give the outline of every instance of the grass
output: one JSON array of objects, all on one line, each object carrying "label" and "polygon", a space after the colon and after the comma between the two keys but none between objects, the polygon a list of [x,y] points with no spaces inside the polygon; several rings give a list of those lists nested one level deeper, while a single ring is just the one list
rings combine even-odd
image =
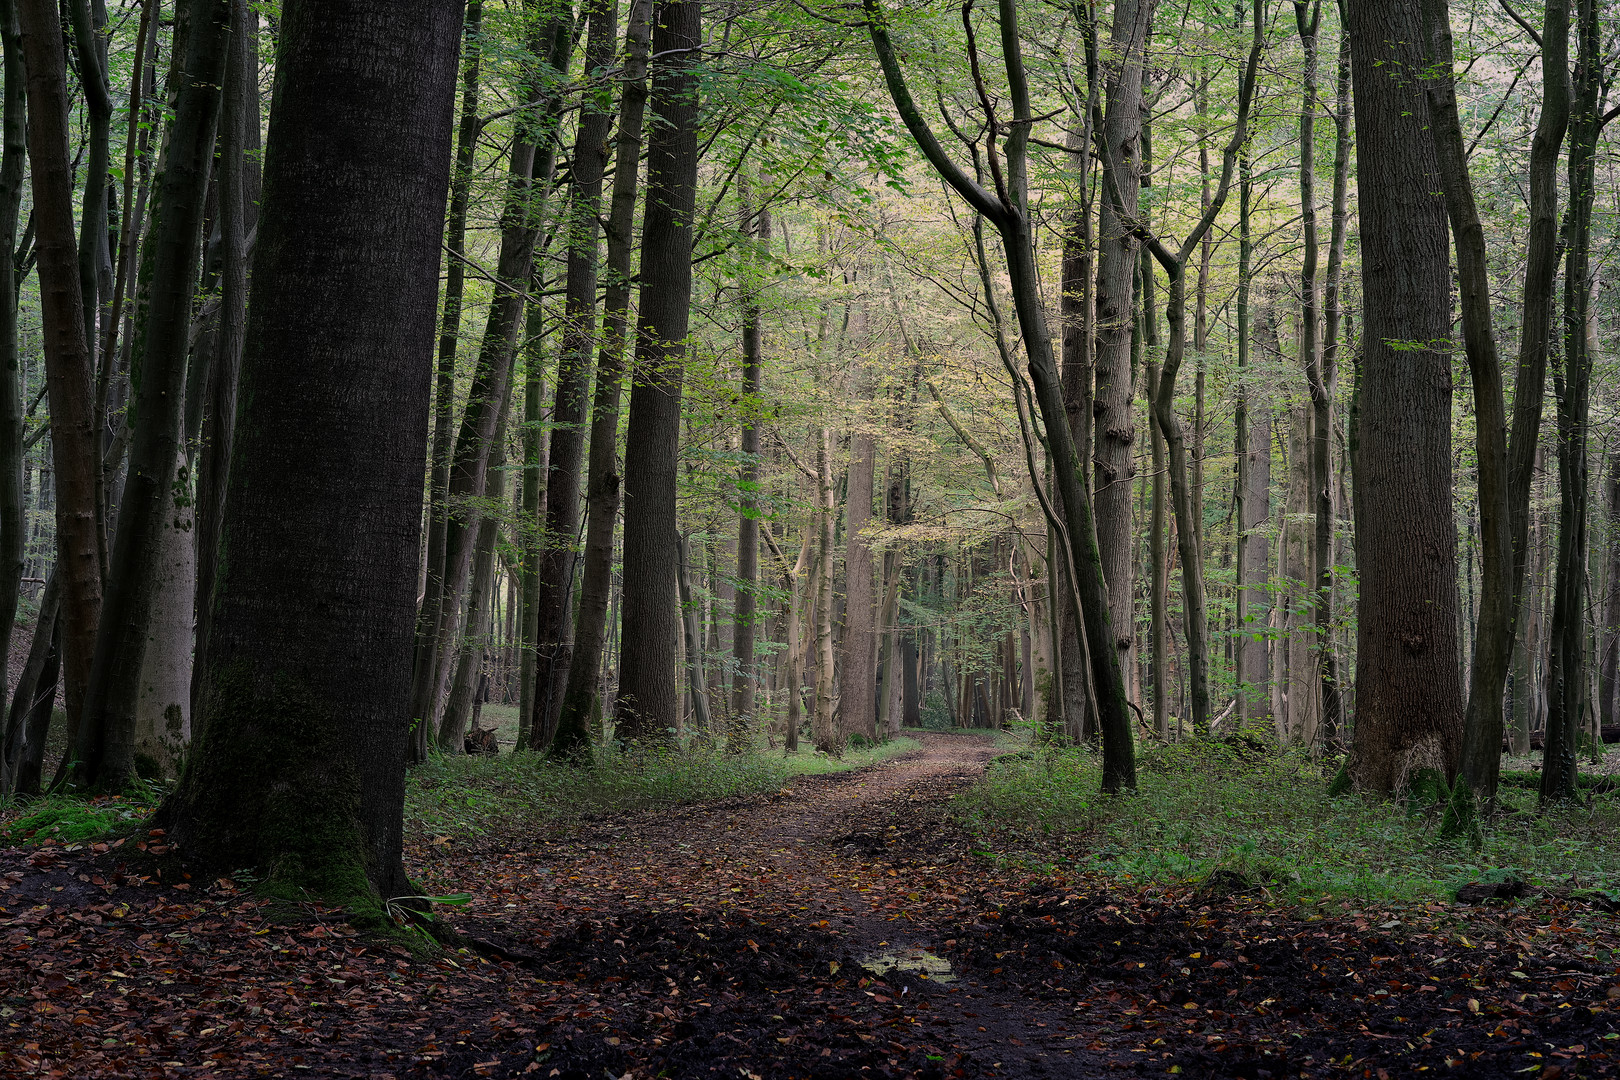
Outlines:
[{"label": "grass", "polygon": [[675,750],[649,750],[623,755],[599,749],[590,770],[558,764],[530,754],[503,754],[494,758],[448,756],[435,758],[411,771],[407,780],[406,825],[432,835],[473,835],[504,829],[564,824],[607,814],[773,792],[792,776],[846,771],[909,752],[920,745],[913,739],[900,738],[886,743],[848,750],[842,759],[833,759],[802,744],[798,753],[788,756],[777,750],[735,755],[701,745]]},{"label": "grass", "polygon": [[957,799],[957,814],[1005,857],[1064,864],[1133,882],[1196,883],[1223,869],[1266,884],[1273,897],[1292,902],[1313,902],[1329,897],[1394,903],[1449,899],[1464,882],[1519,877],[1538,887],[1581,888],[1620,892],[1620,851],[1611,840],[1620,824],[1620,795],[1596,794],[1586,804],[1538,812],[1535,791],[1506,782],[1499,792],[1505,812],[1487,823],[1478,850],[1438,840],[1439,810],[1411,812],[1401,803],[1354,796],[1328,799],[1323,766],[1302,756],[1236,750],[1226,745],[1190,743],[1144,750],[1139,763],[1138,791],[1133,795],[1100,795],[1100,759],[1088,750],[1064,750],[1004,757],[994,762],[984,781]]}]

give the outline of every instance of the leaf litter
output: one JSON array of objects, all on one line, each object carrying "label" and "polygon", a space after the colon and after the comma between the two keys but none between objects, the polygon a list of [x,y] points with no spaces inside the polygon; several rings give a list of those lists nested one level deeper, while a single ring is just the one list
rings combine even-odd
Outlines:
[{"label": "leaf litter", "polygon": [[1283,909],[1234,885],[1219,894],[1026,871],[982,858],[982,843],[951,823],[948,799],[979,776],[994,750],[976,737],[936,734],[917,752],[859,772],[800,778],[776,795],[626,815],[561,833],[413,837],[408,866],[427,892],[472,894],[446,916],[468,947],[433,953],[359,935],[336,908],[273,909],[241,882],[191,880],[108,845],[55,844],[0,852],[0,1075],[127,1077],[339,1077],[780,1078],[1167,1075],[1214,1077],[1561,1077],[1612,1074],[1620,1044],[1620,990],[1613,916],[1557,895],[1518,905]]}]

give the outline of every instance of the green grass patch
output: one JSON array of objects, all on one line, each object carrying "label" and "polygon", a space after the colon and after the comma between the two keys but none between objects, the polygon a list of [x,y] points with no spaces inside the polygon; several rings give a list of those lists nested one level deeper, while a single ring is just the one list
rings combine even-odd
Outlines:
[{"label": "green grass patch", "polygon": [[797,754],[785,755],[779,750],[732,755],[700,744],[684,749],[646,749],[624,755],[598,747],[591,769],[559,764],[533,754],[504,754],[494,757],[437,756],[408,774],[405,814],[407,825],[428,834],[459,836],[540,825],[560,825],[597,816],[777,791],[791,776],[837,772],[862,767],[918,748],[916,740],[901,738],[886,743],[851,749],[840,759],[831,758],[803,744]]},{"label": "green grass patch", "polygon": [[1439,839],[1440,807],[1414,810],[1403,803],[1355,796],[1328,797],[1329,768],[1298,755],[1278,755],[1214,742],[1147,748],[1139,761],[1139,787],[1134,795],[1107,796],[1100,793],[1101,757],[1087,750],[1058,750],[997,758],[983,781],[957,799],[957,815],[1005,858],[1073,867],[1131,881],[1185,884],[1210,881],[1223,870],[1265,885],[1277,899],[1303,903],[1333,896],[1391,903],[1447,899],[1466,881],[1519,877],[1536,886],[1620,890],[1620,851],[1611,840],[1620,825],[1620,796],[1599,793],[1583,804],[1540,812],[1535,792],[1507,783],[1499,790],[1504,812],[1484,823],[1479,848]]},{"label": "green grass patch", "polygon": [[33,845],[56,843],[65,845],[97,841],[131,831],[151,813],[151,806],[121,798],[99,798],[91,800],[62,796],[50,796],[9,807],[0,816],[0,842]]}]

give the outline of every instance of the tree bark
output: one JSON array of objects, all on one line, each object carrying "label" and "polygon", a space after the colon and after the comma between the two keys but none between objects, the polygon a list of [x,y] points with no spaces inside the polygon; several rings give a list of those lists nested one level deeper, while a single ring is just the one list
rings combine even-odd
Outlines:
[{"label": "tree bark", "polygon": [[873,437],[863,432],[852,435],[846,494],[845,606],[839,693],[840,725],[844,736],[858,735],[870,741],[876,739],[876,661],[878,649],[874,632],[875,603],[872,560],[869,542],[864,533],[871,519],[876,447]]},{"label": "tree bark", "polygon": [[[9,659],[25,562],[26,523],[23,473],[26,466],[24,446],[25,421],[18,319],[19,268],[13,254],[17,249],[20,210],[24,191],[27,153],[26,79],[14,0],[0,0],[0,58],[3,62],[3,113],[0,117],[0,229],[0,689],[8,685]],[[5,760],[4,746],[0,746],[0,761]],[[0,791],[6,788],[0,776]]]},{"label": "tree bark", "polygon": [[551,754],[563,757],[578,756],[589,745],[592,727],[601,712],[598,685],[607,625],[615,528],[620,502],[617,444],[631,280],[632,239],[643,122],[647,97],[647,59],[650,46],[650,0],[632,0],[628,16],[613,188],[606,232],[606,277],[601,338],[592,408],[587,484],[587,515],[579,610],[576,618],[574,655]]},{"label": "tree bark", "polygon": [[58,577],[52,572],[41,594],[30,650],[12,696],[3,740],[0,744],[0,797],[11,795],[39,795],[46,737],[57,694],[60,670],[60,595]]},{"label": "tree bark", "polygon": [[696,195],[698,94],[697,49],[702,43],[701,10],[697,0],[663,0],[654,19],[652,53],[664,58],[653,66],[651,103],[654,119],[648,141],[648,181],[642,245],[640,302],[636,346],[637,379],[631,391],[625,466],[625,521],[622,563],[624,617],[615,723],[619,741],[665,740],[677,719],[674,649],[678,611],[675,595],[677,560],[674,539],[682,386],[692,287],[693,215]]},{"label": "tree bark", "polygon": [[426,701],[424,680],[431,678],[441,641],[438,628],[445,603],[446,539],[450,516],[449,483],[455,428],[455,377],[465,289],[465,240],[474,161],[482,125],[479,116],[482,46],[482,0],[468,0],[464,14],[461,106],[444,241],[446,251],[444,296],[438,342],[429,479],[424,593],[419,611],[414,659],[413,712],[428,724],[434,703]]},{"label": "tree bark", "polygon": [[1426,70],[1432,60],[1420,11],[1397,0],[1361,0],[1349,6],[1347,28],[1352,38],[1364,316],[1357,443],[1355,517],[1360,587],[1357,642],[1357,722],[1348,775],[1360,790],[1390,794],[1407,786],[1418,770],[1435,770],[1449,781],[1458,766],[1463,705],[1457,660],[1455,533],[1451,503],[1451,421],[1449,240],[1434,143],[1421,84],[1407,73]]},{"label": "tree bark", "polygon": [[844,734],[839,727],[839,713],[834,695],[835,667],[833,624],[834,605],[832,584],[835,554],[835,494],[832,465],[832,437],[830,429],[822,427],[817,446],[817,565],[814,596],[816,656],[816,696],[811,735],[817,751],[841,757],[844,745]]},{"label": "tree bark", "polygon": [[269,889],[336,902],[380,918],[379,901],[413,892],[402,864],[404,758],[410,717],[410,674],[441,232],[448,188],[460,4],[457,0],[355,0],[342,4],[287,0],[280,19],[277,81],[265,163],[265,189],[241,378],[242,422],[237,433],[222,542],[229,554],[218,577],[199,736],[186,774],[157,817],[198,865],[257,869]]},{"label": "tree bark", "polygon": [[70,740],[74,740],[88,684],[102,600],[101,567],[96,488],[100,459],[93,419],[92,362],[85,330],[85,300],[78,276],[72,205],[73,170],[68,157],[68,110],[65,69],[56,4],[50,0],[12,0],[19,22],[21,51],[27,74],[27,125],[46,375],[48,387],[55,494],[57,565],[61,583],[62,666]]},{"label": "tree bark", "polygon": [[1591,274],[1589,258],[1597,150],[1604,122],[1600,115],[1606,90],[1602,34],[1596,0],[1575,0],[1578,54],[1573,74],[1567,181],[1570,197],[1561,240],[1565,255],[1563,310],[1563,370],[1555,373],[1560,491],[1558,554],[1550,635],[1551,647],[1547,686],[1548,706],[1540,793],[1542,804],[1577,799],[1576,741],[1589,691],[1588,680],[1585,588],[1587,576],[1589,473],[1587,450],[1593,345],[1590,326]]},{"label": "tree bark", "polygon": [[1599,713],[1601,726],[1613,726],[1620,715],[1620,450],[1612,450],[1610,456],[1606,481],[1609,531],[1607,570],[1605,575],[1606,597],[1600,639],[1599,681]]},{"label": "tree bark", "polygon": [[[198,275],[204,206],[211,170],[231,26],[231,0],[188,0],[183,58],[149,236],[151,273],[137,325],[138,345],[131,371],[138,371],[128,424],[133,432],[90,681],[77,734],[73,780],[79,787],[119,791],[133,778],[138,765],[162,774],[173,769],[163,758],[137,763],[136,732],[144,655],[155,629],[152,618],[178,600],[164,591],[182,590],[188,610],[193,605],[194,573],[162,572],[177,484],[190,485],[177,471],[185,463],[183,418],[193,305]],[[184,726],[176,716],[177,739]],[[184,648],[189,664],[190,634]]]},{"label": "tree bark", "polygon": [[243,347],[252,254],[247,241],[257,226],[260,186],[259,152],[261,127],[258,76],[258,17],[249,0],[231,0],[231,25],[219,135],[219,191],[221,291],[217,356],[208,384],[201,443],[197,456],[196,547],[196,623],[190,713],[196,716],[201,673],[206,663],[213,584],[216,575],[219,531],[228,486],[230,455],[234,436],[239,375]]},{"label": "tree bark", "polygon": [[[755,655],[756,650],[760,503],[758,499],[762,376],[761,282],[749,278],[742,289],[742,408],[744,412],[740,441],[739,499],[736,588],[733,641],[732,720],[728,733],[728,750],[739,753],[750,747],[758,724],[755,711],[758,683]],[[741,210],[740,232],[750,239],[748,274],[760,274],[762,258],[769,253],[772,228],[768,207],[755,207],[744,176],[739,178]]]},{"label": "tree bark", "polygon": [[613,81],[609,75],[617,44],[617,0],[589,0],[584,76],[588,81],[571,160],[571,199],[566,228],[567,245],[564,308],[547,467],[543,545],[539,567],[537,611],[535,722],[545,745],[554,735],[572,662],[571,603],[579,556],[580,490],[585,444],[586,408],[591,386],[592,353],[596,346],[596,300],[599,249],[598,224],[611,114]]}]

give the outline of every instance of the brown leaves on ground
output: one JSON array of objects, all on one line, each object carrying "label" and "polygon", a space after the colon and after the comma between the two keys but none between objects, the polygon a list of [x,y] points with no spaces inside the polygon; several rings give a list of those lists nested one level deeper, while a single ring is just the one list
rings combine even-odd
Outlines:
[{"label": "brown leaves on ground", "polygon": [[510,836],[413,844],[414,872],[428,889],[474,893],[451,922],[481,948],[424,959],[399,946],[361,939],[336,912],[311,906],[293,923],[234,882],[150,879],[119,868],[121,852],[45,848],[0,854],[0,1076],[638,1077],[1083,1076],[1104,1074],[1273,1077],[1564,1076],[1611,1073],[1620,1039],[1620,982],[1612,966],[1613,918],[1554,899],[1482,912],[1441,904],[1389,913],[1334,907],[1332,915],[1276,911],[1251,898],[1208,903],[1186,890],[1125,891],[1099,882],[1038,877],[988,867],[946,818],[945,799],[981,771],[989,745],[961,736],[927,736],[922,752],[858,773],[799,779],[782,795],[621,817],[556,841]]}]

